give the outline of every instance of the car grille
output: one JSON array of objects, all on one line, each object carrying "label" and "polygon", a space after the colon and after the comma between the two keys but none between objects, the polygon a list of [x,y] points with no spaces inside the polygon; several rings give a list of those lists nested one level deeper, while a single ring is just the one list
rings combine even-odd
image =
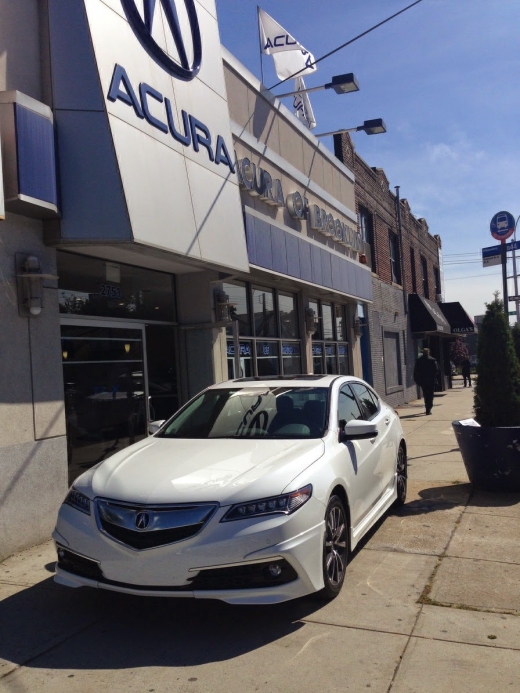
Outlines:
[{"label": "car grille", "polygon": [[149,506],[135,505],[106,500],[96,500],[96,513],[100,529],[112,538],[136,550],[142,550],[154,548],[182,541],[194,536],[201,531],[219,505],[215,503],[193,504],[183,504],[167,506]]}]

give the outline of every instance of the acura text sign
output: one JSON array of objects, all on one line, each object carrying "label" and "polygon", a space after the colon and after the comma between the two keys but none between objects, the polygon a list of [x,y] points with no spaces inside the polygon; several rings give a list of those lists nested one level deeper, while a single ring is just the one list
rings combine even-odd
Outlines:
[{"label": "acura text sign", "polygon": [[134,241],[198,260],[247,271],[248,265],[238,185],[232,153],[232,142],[217,20],[213,3],[189,0],[84,0],[101,85]]}]

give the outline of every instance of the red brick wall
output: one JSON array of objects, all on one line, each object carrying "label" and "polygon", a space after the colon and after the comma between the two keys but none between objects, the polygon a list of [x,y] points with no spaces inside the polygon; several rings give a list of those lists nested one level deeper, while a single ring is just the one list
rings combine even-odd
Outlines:
[{"label": "red brick wall", "polygon": [[[391,284],[391,273],[389,249],[389,230],[398,233],[396,196],[389,188],[389,182],[383,170],[378,168],[372,168],[356,153],[349,133],[334,136],[335,155],[353,171],[356,177],[355,189],[357,213],[362,206],[372,214],[374,231],[374,249],[376,274],[381,281]],[[436,301],[434,267],[438,267],[438,242],[428,231],[426,219],[417,219],[411,212],[406,199],[401,199],[402,254],[401,259],[401,280],[405,282],[406,292],[413,292],[411,270],[410,247],[414,248],[418,295],[424,295],[422,277],[421,256],[426,257],[428,269],[428,298]]]}]

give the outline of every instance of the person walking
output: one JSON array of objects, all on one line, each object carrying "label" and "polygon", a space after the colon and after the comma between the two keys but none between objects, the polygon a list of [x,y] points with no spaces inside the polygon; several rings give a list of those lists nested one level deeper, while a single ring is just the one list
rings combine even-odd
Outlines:
[{"label": "person walking", "polygon": [[463,377],[464,383],[464,387],[468,386],[466,385],[472,386],[471,379],[471,364],[469,359],[465,358],[461,364],[461,373]]},{"label": "person walking", "polygon": [[429,348],[423,348],[422,352],[422,356],[417,359],[414,369],[414,381],[422,388],[426,412],[426,415],[431,415],[431,411],[433,406],[434,391],[438,369],[437,361],[431,356]]}]

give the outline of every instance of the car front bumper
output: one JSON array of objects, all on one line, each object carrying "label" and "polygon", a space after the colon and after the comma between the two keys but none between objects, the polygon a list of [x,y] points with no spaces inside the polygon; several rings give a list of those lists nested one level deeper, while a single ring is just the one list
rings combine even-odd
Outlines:
[{"label": "car front bumper", "polygon": [[[247,520],[220,523],[227,508],[220,508],[200,533],[186,540],[163,546],[139,551],[116,541],[99,530],[94,514],[89,516],[67,505],[62,505],[53,537],[57,546],[99,564],[99,578],[73,572],[58,563],[55,579],[57,583],[71,587],[85,586],[136,595],[151,596],[218,599],[235,604],[277,603],[309,594],[323,588],[322,555],[325,507],[318,499],[313,498],[291,515],[277,515]],[[197,589],[199,578],[227,568],[267,565],[278,562],[287,563],[294,579],[281,584],[234,588],[227,584],[225,589]],[[211,580],[212,587],[218,587],[218,580]]]}]

